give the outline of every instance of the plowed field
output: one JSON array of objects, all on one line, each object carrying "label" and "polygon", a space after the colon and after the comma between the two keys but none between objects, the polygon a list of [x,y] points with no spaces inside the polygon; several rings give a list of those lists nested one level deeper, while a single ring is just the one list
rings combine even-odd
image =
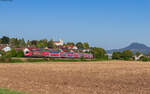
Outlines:
[{"label": "plowed field", "polygon": [[53,63],[55,62],[47,63],[34,63],[12,64],[0,64],[0,88],[6,88],[19,91],[26,92],[30,94],[150,94],[150,62],[145,63],[143,62],[136,62],[114,61],[106,61],[104,62],[61,62]]}]

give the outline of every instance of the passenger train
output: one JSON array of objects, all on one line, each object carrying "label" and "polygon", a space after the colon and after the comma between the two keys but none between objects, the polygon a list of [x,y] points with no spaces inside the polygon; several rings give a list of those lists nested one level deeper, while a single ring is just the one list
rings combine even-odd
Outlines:
[{"label": "passenger train", "polygon": [[58,49],[25,49],[24,51],[24,55],[27,57],[45,57],[60,58],[83,58],[92,59],[93,57],[93,55],[88,53],[83,53],[69,52],[64,52]]}]

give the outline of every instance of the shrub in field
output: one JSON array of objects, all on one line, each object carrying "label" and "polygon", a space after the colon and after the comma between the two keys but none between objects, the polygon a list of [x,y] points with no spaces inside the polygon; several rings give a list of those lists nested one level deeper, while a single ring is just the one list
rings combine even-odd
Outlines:
[{"label": "shrub in field", "polygon": [[2,51],[2,57],[7,57],[5,58],[11,57],[11,52],[10,51],[6,52]]},{"label": "shrub in field", "polygon": [[21,50],[20,49],[17,53],[17,57],[23,57],[24,56],[24,52]]},{"label": "shrub in field", "polygon": [[12,49],[11,51],[11,55],[12,57],[16,57],[17,55],[17,53],[15,49]]},{"label": "shrub in field", "polygon": [[2,56],[0,57],[0,61],[1,63],[10,62],[11,60],[11,52],[10,51],[8,52],[2,52]]}]

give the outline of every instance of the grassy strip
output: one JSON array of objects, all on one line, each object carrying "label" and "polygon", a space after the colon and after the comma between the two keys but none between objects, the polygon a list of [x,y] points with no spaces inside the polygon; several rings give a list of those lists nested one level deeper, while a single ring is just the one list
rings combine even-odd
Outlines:
[{"label": "grassy strip", "polygon": [[104,59],[83,59],[85,58],[77,59],[72,58],[68,59],[64,58],[65,59],[51,58],[45,58],[37,59],[39,58],[35,59],[31,58],[24,60],[17,58],[13,59],[8,60],[10,61],[4,62],[6,61],[1,61],[1,63],[18,63],[31,62],[85,62],[98,61],[104,61]]},{"label": "grassy strip", "polygon": [[103,59],[82,59],[84,58],[79,59],[75,59],[71,58],[73,59],[69,58],[71,59],[65,59],[67,58],[63,59],[51,58],[50,59],[46,58],[42,59],[27,59],[26,62],[85,62],[98,61],[106,61]]},{"label": "grassy strip", "polygon": [[24,93],[17,92],[15,91],[11,91],[7,89],[0,89],[0,94],[26,94]]},{"label": "grassy strip", "polygon": [[28,59],[23,62],[47,62],[49,60],[45,59]]},{"label": "grassy strip", "polygon": [[22,63],[25,62],[20,59],[13,59],[8,63]]}]

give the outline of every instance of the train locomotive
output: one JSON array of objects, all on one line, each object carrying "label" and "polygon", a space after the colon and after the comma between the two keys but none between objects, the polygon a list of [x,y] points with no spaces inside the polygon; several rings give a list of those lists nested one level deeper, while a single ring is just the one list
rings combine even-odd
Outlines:
[{"label": "train locomotive", "polygon": [[88,53],[84,53],[70,52],[65,52],[59,49],[25,49],[24,51],[24,55],[27,57],[44,57],[59,58],[81,58],[92,59],[93,57],[93,55]]}]

